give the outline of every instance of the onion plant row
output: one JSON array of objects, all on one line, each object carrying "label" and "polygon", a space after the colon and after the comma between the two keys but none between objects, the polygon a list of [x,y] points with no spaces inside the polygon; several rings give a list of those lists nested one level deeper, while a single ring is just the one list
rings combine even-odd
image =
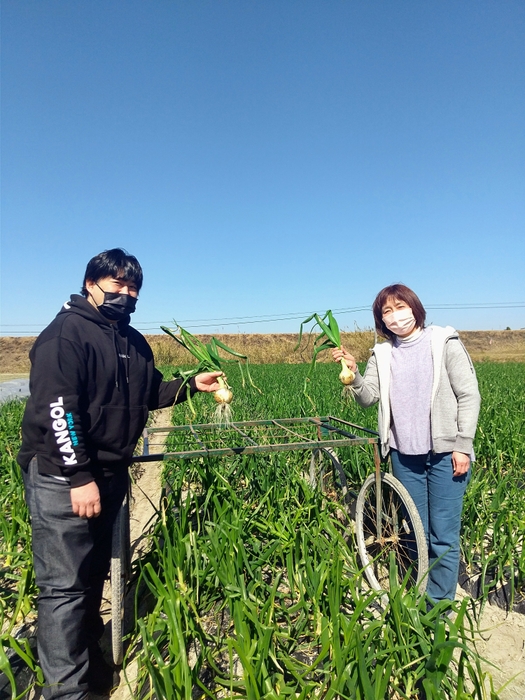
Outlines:
[{"label": "onion plant row", "polygon": [[[504,586],[508,596],[507,605],[523,601],[525,594],[525,363],[477,363],[476,368],[482,399],[478,428],[474,446],[476,458],[472,468],[472,479],[466,493],[462,524],[462,556],[472,576],[481,576],[480,593],[485,600],[492,589]],[[363,409],[345,395],[337,378],[337,366],[329,364],[316,365],[313,377],[309,366],[261,365],[253,367],[254,381],[265,390],[263,396],[247,391],[237,393],[232,409],[236,420],[276,417],[293,417],[311,415],[314,410],[310,401],[303,393],[305,379],[310,375],[309,394],[319,415],[333,414],[360,425],[374,429],[377,423],[376,409]],[[350,482],[358,487],[373,469],[371,455],[365,448],[346,450],[339,456]],[[202,420],[209,421],[212,409],[204,397],[198,397]],[[176,408],[176,422],[188,422],[187,409],[182,405]],[[233,370],[229,374],[232,385],[238,383]]]},{"label": "onion plant row", "polygon": [[471,482],[466,493],[463,517],[462,554],[470,574],[480,576],[481,593],[485,598],[493,588],[505,586],[510,607],[515,601],[523,604],[525,594],[525,364],[496,364],[476,365],[482,400],[478,431],[474,446],[476,455]]},{"label": "onion plant row", "polygon": [[12,667],[12,660],[17,657],[36,672],[36,677],[42,679],[41,672],[38,668],[28,638],[17,634],[24,622],[34,616],[34,602],[36,594],[31,556],[31,535],[28,513],[23,494],[23,485],[20,470],[16,462],[16,457],[20,444],[20,426],[25,403],[18,401],[10,401],[0,406],[0,624],[1,634],[0,657],[0,670],[7,678],[14,698],[17,691],[17,683]]},{"label": "onion plant row", "polygon": [[[350,523],[340,520],[338,504],[325,501],[305,480],[300,460],[282,454],[265,457],[238,457],[228,460],[207,459],[196,464],[169,463],[166,473],[166,493],[152,540],[152,549],[141,565],[140,600],[144,604],[144,585],[150,593],[150,612],[138,620],[136,639],[129,653],[138,656],[139,677],[136,695],[166,699],[227,697],[252,699],[303,698],[340,698],[372,700],[387,698],[486,698],[480,661],[472,651],[472,634],[466,600],[460,605],[440,604],[427,613],[426,601],[414,592],[393,588],[386,606],[378,593],[368,589],[362,578]],[[453,606],[457,614],[454,620],[446,616]]]},{"label": "onion plant row", "polygon": [[[394,589],[385,608],[363,582],[350,526],[342,527],[336,505],[323,503],[303,479],[308,457],[298,452],[285,455],[200,461],[196,466],[175,462],[167,468],[167,495],[155,534],[150,561],[144,563],[140,580],[150,590],[153,610],[141,620],[131,653],[139,655],[141,693],[155,697],[217,697],[254,698],[301,697],[376,698],[450,698],[485,697],[481,670],[476,656],[469,656],[470,624],[465,602],[456,607],[455,621],[443,616],[445,603],[427,613],[426,601]],[[235,420],[312,415],[311,398],[319,415],[331,413],[368,427],[376,425],[374,411],[366,412],[342,397],[333,366],[319,366],[307,401],[302,393],[307,368],[254,366],[254,380],[266,390],[263,396],[246,393],[238,396],[234,406]],[[373,467],[371,453],[366,449],[347,448],[339,455],[352,485],[356,490]],[[210,411],[205,397],[199,397],[197,421],[208,422]],[[176,407],[175,423],[185,423],[184,406]],[[478,470],[485,455],[479,449]]]}]

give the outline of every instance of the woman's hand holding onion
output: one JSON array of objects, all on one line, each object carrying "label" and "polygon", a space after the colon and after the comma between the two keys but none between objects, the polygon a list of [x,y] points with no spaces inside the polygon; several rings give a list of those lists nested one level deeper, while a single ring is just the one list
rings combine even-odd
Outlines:
[{"label": "woman's hand holding onion", "polygon": [[335,362],[341,362],[342,359],[347,367],[355,374],[357,371],[357,364],[355,358],[347,351],[346,351],[342,345],[341,348],[336,348],[332,350],[332,356]]}]

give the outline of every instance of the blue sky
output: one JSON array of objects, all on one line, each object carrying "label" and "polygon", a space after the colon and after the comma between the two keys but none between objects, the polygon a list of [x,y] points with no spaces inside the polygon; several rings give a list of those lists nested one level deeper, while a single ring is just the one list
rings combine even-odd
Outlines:
[{"label": "blue sky", "polygon": [[525,4],[521,1],[383,0],[153,0],[2,0],[2,148],[1,333],[37,334],[55,315],[66,298],[79,291],[87,261],[102,250],[120,245],[139,258],[146,278],[132,323],[149,334],[176,320],[195,332],[294,332],[307,314],[335,309],[342,328],[371,327],[371,303],[380,288],[398,281],[413,287],[428,310],[428,321],[467,330],[525,327]]}]

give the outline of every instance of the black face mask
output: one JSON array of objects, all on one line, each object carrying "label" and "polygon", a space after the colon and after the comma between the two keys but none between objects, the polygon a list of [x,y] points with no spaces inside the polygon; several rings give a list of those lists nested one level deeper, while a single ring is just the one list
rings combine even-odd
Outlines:
[{"label": "black face mask", "polygon": [[119,321],[125,318],[135,311],[137,298],[127,294],[123,294],[116,292],[106,292],[97,284],[99,288],[104,294],[104,302],[96,307],[104,317],[112,321]]}]

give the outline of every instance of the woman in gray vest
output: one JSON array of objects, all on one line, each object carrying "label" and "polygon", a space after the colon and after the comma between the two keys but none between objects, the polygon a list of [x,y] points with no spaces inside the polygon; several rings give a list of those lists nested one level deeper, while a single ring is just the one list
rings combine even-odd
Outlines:
[{"label": "woman in gray vest", "polygon": [[355,375],[351,390],[357,402],[365,408],[379,402],[378,424],[383,457],[390,453],[394,474],[408,490],[420,514],[428,544],[430,569],[427,592],[432,601],[455,598],[460,554],[459,542],[460,524],[464,493],[470,478],[470,466],[473,455],[473,444],[480,404],[480,398],[475,371],[470,358],[457,333],[452,327],[425,326],[426,312],[417,295],[405,285],[395,284],[381,290],[372,304],[376,331],[383,341],[375,345],[364,374],[360,374],[354,357],[343,348],[333,350],[333,359],[339,362],[342,358]]}]

